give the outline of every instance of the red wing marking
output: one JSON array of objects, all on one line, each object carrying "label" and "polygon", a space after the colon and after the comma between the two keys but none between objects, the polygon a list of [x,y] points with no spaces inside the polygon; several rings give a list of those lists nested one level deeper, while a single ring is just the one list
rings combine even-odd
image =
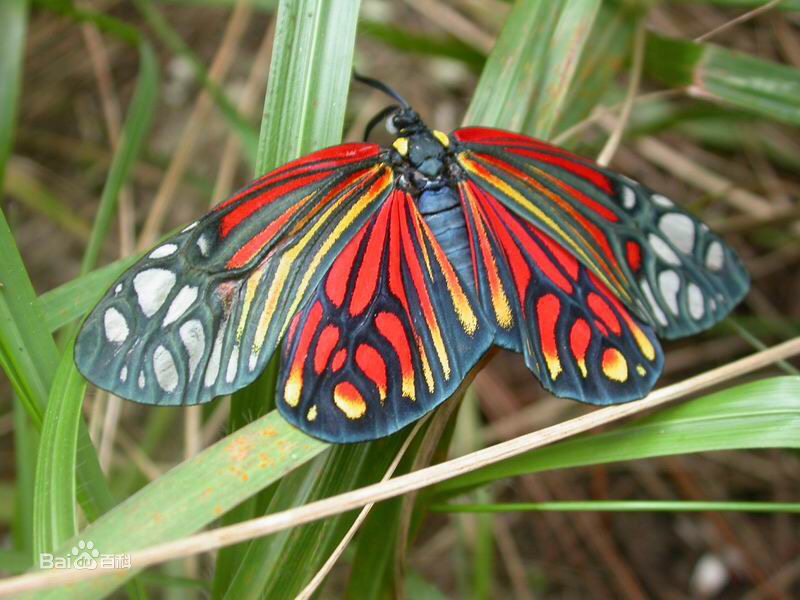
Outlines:
[{"label": "red wing marking", "polygon": [[629,241],[626,244],[626,255],[629,266],[633,272],[638,272],[640,269],[642,264],[641,247],[637,242]]},{"label": "red wing marking", "polygon": [[352,143],[327,148],[290,162],[268,173],[256,180],[249,186],[237,194],[216,206],[214,210],[218,211],[227,207],[246,197],[255,193],[267,186],[311,172],[312,168],[328,172],[349,164],[374,158],[380,154],[381,148],[375,144]]},{"label": "red wing marking", "polygon": [[223,217],[220,223],[220,236],[224,238],[236,227],[251,215],[272,202],[294,191],[317,182],[325,178],[330,177],[330,173],[324,171],[291,180],[268,191],[244,202]]},{"label": "red wing marking", "polygon": [[402,395],[412,400],[415,399],[414,369],[409,341],[404,328],[398,317],[391,313],[381,312],[376,315],[375,324],[380,334],[385,337],[398,357],[400,364],[402,379]]},{"label": "red wing marking", "polygon": [[329,324],[323,329],[317,342],[314,360],[314,370],[318,375],[323,372],[327,365],[329,358],[339,341],[340,335],[339,328],[334,325]]},{"label": "red wing marking", "polygon": [[558,347],[556,333],[556,328],[561,307],[561,303],[557,296],[553,294],[547,294],[539,298],[536,305],[537,319],[539,327],[541,349],[545,357],[550,377],[554,380],[558,377],[562,370],[558,352]]},{"label": "red wing marking", "polygon": [[616,348],[609,348],[604,351],[602,358],[602,369],[605,375],[611,380],[619,382],[625,382],[628,378],[628,369],[627,362],[622,354]]},{"label": "red wing marking", "polygon": [[342,348],[338,350],[333,359],[331,366],[332,372],[338,372],[343,366],[347,358],[347,352],[346,348]]},{"label": "red wing marking", "polygon": [[335,386],[333,395],[335,404],[345,415],[349,419],[355,420],[360,418],[366,413],[367,407],[365,400],[357,388],[347,381],[343,381]]},{"label": "red wing marking", "polygon": [[599,295],[591,291],[588,296],[588,304],[591,309],[609,329],[616,335],[620,335],[622,331],[619,321],[605,300]]},{"label": "red wing marking", "polygon": [[383,208],[378,215],[376,223],[372,230],[358,273],[354,289],[351,296],[349,311],[351,316],[358,316],[363,312],[372,300],[379,281],[379,273],[381,266],[387,228],[387,221],[389,217],[389,210]]},{"label": "red wing marking", "polygon": [[328,297],[337,308],[341,307],[344,301],[346,295],[355,258],[366,230],[362,229],[338,256],[331,268],[330,275],[326,278],[325,289]]},{"label": "red wing marking", "polygon": [[579,318],[573,324],[570,333],[570,348],[583,377],[587,378],[586,353],[591,341],[591,329],[587,322],[583,319]]},{"label": "red wing marking", "polygon": [[320,302],[316,301],[312,307],[303,326],[298,344],[298,348],[291,366],[289,376],[287,380],[284,394],[286,403],[295,407],[298,403],[302,392],[303,378],[303,365],[308,355],[312,339],[315,334],[323,314],[323,308]]},{"label": "red wing marking", "polygon": [[381,402],[385,401],[387,394],[387,369],[385,361],[378,351],[373,347],[367,344],[360,344],[356,350],[355,362],[371,382],[375,385],[378,390]]}]

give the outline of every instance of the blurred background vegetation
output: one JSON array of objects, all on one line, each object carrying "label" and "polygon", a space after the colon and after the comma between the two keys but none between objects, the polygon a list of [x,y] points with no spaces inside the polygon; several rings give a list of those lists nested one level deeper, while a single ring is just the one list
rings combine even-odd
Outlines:
[{"label": "blurred background vegetation", "polygon": [[[269,413],[274,368],[248,390],[201,408],[177,410],[143,408],[87,389],[68,359],[76,322],[127,263],[168,231],[193,219],[257,174],[315,148],[361,137],[365,124],[387,101],[375,91],[348,84],[352,66],[397,88],[433,127],[447,132],[464,123],[505,127],[555,141],[587,156],[611,158],[611,167],[669,196],[705,219],[740,251],[753,278],[753,290],[735,316],[704,335],[667,344],[664,384],[679,381],[800,334],[800,176],[800,2],[593,0],[285,0],[207,0],[36,0],[1,0],[0,5],[0,175],[3,221],[0,225],[0,401],[0,575],[9,576],[29,569],[37,552],[69,547],[86,525],[130,496],[82,535],[106,552],[127,551],[322,498],[380,480],[410,432],[366,445],[332,448],[306,439]],[[800,594],[800,498],[800,385],[795,367],[787,361],[759,374],[742,377],[680,407],[469,474],[422,493],[376,505],[326,579],[319,596],[356,598],[623,597],[789,598]],[[295,597],[322,567],[357,515],[345,515],[145,571],[115,593],[139,597]],[[459,405],[448,403],[416,435],[397,470],[403,473],[592,411],[543,392],[518,356],[501,353],[479,374]],[[256,476],[214,454],[201,465],[197,453],[264,414],[278,439],[263,443],[264,475]],[[529,503],[519,512],[456,514],[448,502],[469,502],[473,510],[490,510],[498,503]],[[109,594],[119,582],[90,588],[50,590],[57,598]],[[604,500],[661,500],[661,506],[601,505]],[[716,501],[713,511],[687,512],[697,501]],[[245,454],[260,452],[233,435]]]}]

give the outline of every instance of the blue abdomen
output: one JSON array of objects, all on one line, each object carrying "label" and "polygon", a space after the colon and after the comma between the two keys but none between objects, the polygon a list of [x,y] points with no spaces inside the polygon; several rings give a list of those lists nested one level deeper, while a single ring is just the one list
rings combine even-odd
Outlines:
[{"label": "blue abdomen", "polygon": [[474,278],[472,267],[468,232],[460,199],[455,191],[447,186],[438,190],[429,190],[423,191],[417,201],[418,208],[423,217],[459,275],[463,285],[472,287]]}]

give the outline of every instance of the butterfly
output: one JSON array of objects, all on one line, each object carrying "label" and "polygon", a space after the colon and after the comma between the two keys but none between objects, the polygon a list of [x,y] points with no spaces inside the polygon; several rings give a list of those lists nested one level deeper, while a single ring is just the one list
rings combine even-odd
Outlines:
[{"label": "butterfly", "polygon": [[663,355],[657,337],[678,338],[705,330],[725,317],[748,291],[749,277],[736,253],[702,223],[662,195],[565,150],[517,133],[482,127],[465,127],[448,134],[428,128],[401,95],[376,80],[356,77],[396,99],[370,122],[364,139],[382,119],[397,137],[389,148],[372,143],[346,143],[312,153],[264,175],[155,248],[119,278],[85,320],[74,347],[77,368],[96,386],[140,403],[164,406],[201,404],[244,387],[256,379],[281,343],[283,352],[275,399],[282,416],[306,433],[330,442],[357,442],[389,435],[426,414],[453,394],[494,346],[517,352],[544,387],[555,395],[599,406],[640,399],[652,389],[663,367]]}]

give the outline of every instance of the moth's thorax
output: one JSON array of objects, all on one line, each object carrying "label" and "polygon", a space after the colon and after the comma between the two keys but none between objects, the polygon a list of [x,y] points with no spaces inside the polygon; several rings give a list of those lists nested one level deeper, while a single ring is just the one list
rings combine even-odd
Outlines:
[{"label": "moth's thorax", "polygon": [[440,188],[447,183],[449,172],[453,162],[449,139],[444,133],[422,126],[411,132],[401,132],[408,134],[397,138],[392,145],[397,154],[396,158],[406,185],[418,191]]}]

